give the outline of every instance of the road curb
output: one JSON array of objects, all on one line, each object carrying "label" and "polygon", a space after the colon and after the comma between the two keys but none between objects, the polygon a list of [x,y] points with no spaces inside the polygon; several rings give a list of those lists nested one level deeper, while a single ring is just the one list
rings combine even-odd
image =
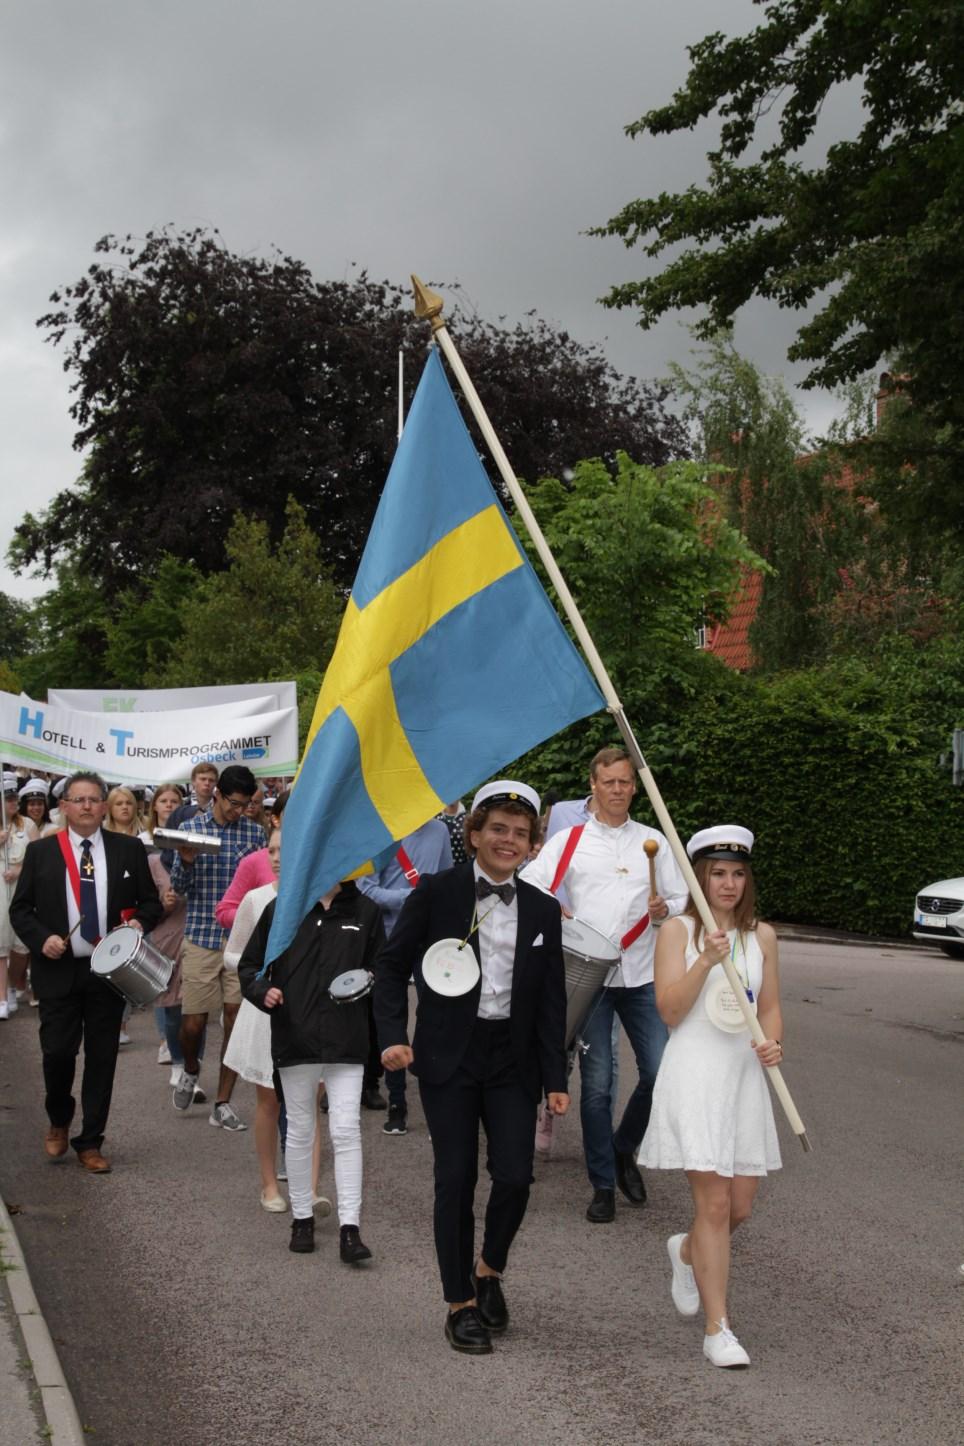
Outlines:
[{"label": "road curb", "polygon": [[83,1446],[87,1439],[52,1338],[31,1282],[25,1258],[11,1218],[4,1202],[0,1198],[0,1253],[4,1266],[3,1274],[25,1345],[46,1421],[51,1446]]}]

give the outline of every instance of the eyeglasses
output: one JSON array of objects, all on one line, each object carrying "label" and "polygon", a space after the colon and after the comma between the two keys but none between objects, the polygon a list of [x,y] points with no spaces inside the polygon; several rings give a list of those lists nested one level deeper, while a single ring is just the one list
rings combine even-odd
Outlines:
[{"label": "eyeglasses", "polygon": [[247,798],[237,799],[227,797],[223,795],[219,795],[223,807],[239,812],[248,806],[251,800]]},{"label": "eyeglasses", "polygon": [[81,798],[64,798],[60,801],[64,803],[80,807],[91,806],[89,807],[98,806],[105,801],[99,796],[86,796]]}]

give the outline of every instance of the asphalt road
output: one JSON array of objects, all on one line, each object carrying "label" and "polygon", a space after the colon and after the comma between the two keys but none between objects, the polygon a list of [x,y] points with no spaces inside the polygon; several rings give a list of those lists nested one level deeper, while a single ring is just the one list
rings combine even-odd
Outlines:
[{"label": "asphalt road", "polygon": [[[431,1244],[431,1149],[412,1088],[412,1131],[404,1139],[383,1137],[380,1116],[364,1113],[366,1193],[363,1234],[376,1255],[371,1268],[354,1271],[338,1262],[335,1220],[318,1223],[316,1255],[295,1257],[286,1250],[290,1219],[260,1210],[252,1131],[235,1137],[208,1127],[206,1110],[174,1115],[149,1015],[134,1017],[133,1043],[120,1060],[107,1150],[117,1167],[111,1177],[85,1177],[73,1162],[47,1164],[35,1012],[23,1009],[0,1029],[0,1182],[90,1440],[103,1446],[235,1446],[458,1442],[491,1446],[765,1443],[810,1446],[826,1443],[948,1443],[961,1440],[962,1082],[964,1078],[964,965],[933,952],[784,942],[786,1076],[815,1148],[805,1155],[778,1115],[785,1168],[762,1186],[756,1215],[735,1241],[731,1314],[754,1363],[748,1372],[720,1373],[702,1360],[700,1326],[678,1319],[669,1298],[665,1238],[688,1224],[685,1180],[670,1174],[649,1177],[650,1203],[643,1211],[621,1208],[611,1226],[590,1226],[577,1118],[564,1122],[552,1161],[538,1163],[530,1207],[505,1283],[513,1322],[491,1358],[460,1358],[442,1340],[444,1314]],[[242,1085],[235,1103],[251,1121],[254,1092]]]}]

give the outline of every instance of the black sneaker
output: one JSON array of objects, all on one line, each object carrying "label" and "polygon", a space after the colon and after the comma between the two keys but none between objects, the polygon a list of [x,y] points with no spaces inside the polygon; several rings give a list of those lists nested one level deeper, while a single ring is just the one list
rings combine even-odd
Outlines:
[{"label": "black sneaker", "polygon": [[314,1216],[302,1219],[294,1219],[292,1223],[289,1250],[295,1253],[311,1253],[315,1250],[314,1237]]},{"label": "black sneaker", "polygon": [[361,1241],[358,1227],[353,1225],[343,1225],[340,1230],[340,1257],[342,1262],[354,1265],[372,1259],[372,1251]]},{"label": "black sneaker", "polygon": [[407,1135],[407,1111],[402,1107],[391,1103],[388,1108],[387,1117],[383,1125],[383,1133],[390,1135]]}]

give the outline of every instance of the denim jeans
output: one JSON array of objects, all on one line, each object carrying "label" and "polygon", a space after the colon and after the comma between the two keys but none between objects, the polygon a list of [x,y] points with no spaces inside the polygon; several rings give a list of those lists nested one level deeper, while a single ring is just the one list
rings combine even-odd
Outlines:
[{"label": "denim jeans", "polygon": [[[183,1067],[184,1059],[180,1041],[180,1033],[182,1009],[180,1003],[172,1006],[154,1006],[155,1023],[159,1034],[167,1043],[172,1065]],[[203,1060],[206,1035],[206,1028],[201,1039],[198,1051],[199,1061]]]},{"label": "denim jeans", "polygon": [[[615,1153],[636,1153],[649,1123],[653,1088],[668,1032],[656,1009],[653,983],[632,987],[605,988],[581,1036],[590,1049],[580,1055],[581,1079],[581,1119],[587,1170],[594,1189],[615,1187]],[[634,1052],[639,1078],[618,1126],[613,1130],[613,1059],[612,1036],[614,1016],[621,1021]]]}]

